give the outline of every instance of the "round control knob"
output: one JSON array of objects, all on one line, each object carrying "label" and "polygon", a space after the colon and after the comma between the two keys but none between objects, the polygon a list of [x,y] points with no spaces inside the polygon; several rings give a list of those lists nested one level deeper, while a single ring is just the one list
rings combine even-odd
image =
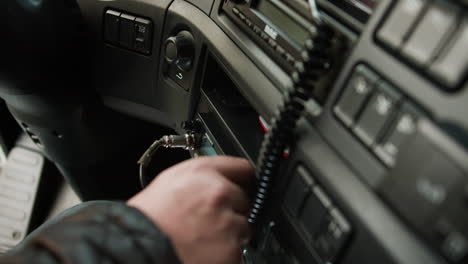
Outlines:
[{"label": "round control knob", "polygon": [[188,71],[192,69],[195,52],[194,39],[192,34],[188,31],[180,31],[177,35],[169,38],[165,42],[165,58],[168,64],[173,64],[177,66],[180,70],[184,71]]}]

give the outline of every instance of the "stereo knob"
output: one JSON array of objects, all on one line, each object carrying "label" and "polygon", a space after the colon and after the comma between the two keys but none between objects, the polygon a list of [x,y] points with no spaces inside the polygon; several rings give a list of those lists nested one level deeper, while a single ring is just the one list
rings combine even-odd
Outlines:
[{"label": "stereo knob", "polygon": [[180,70],[184,71],[188,71],[192,69],[195,52],[194,40],[193,35],[189,32],[184,30],[179,32],[176,36],[172,36],[165,41],[165,58],[167,63],[171,65],[173,64],[177,66]]}]

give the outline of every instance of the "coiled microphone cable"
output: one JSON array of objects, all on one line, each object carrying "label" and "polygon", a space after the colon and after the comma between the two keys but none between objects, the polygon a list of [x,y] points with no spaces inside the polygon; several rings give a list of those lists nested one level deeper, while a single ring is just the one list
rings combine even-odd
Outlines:
[{"label": "coiled microphone cable", "polygon": [[330,54],[334,32],[332,28],[317,18],[315,13],[316,26],[310,30],[312,36],[306,41],[301,55],[302,59],[296,66],[296,71],[292,73],[293,86],[286,91],[282,105],[280,106],[274,119],[270,131],[265,136],[257,163],[257,190],[253,200],[253,204],[248,217],[249,223],[255,225],[265,209],[265,205],[272,189],[273,183],[278,173],[283,156],[284,151],[293,143],[294,134],[299,120],[305,108],[305,104],[311,97],[317,83],[330,67]]}]

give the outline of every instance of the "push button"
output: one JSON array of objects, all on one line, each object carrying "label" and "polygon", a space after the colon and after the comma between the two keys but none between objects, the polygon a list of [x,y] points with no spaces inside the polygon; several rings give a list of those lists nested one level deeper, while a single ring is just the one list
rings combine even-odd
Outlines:
[{"label": "push button", "polygon": [[394,49],[398,49],[402,44],[404,39],[408,33],[412,26],[416,21],[419,15],[424,9],[427,3],[427,0],[400,0],[392,11],[389,17],[382,28],[377,32],[377,38],[386,44],[390,47]]},{"label": "push button", "polygon": [[294,65],[296,61],[295,60],[293,56],[289,53],[287,53],[286,52],[285,57],[286,60],[289,64]]},{"label": "push button", "polygon": [[306,200],[304,204],[302,212],[300,216],[300,220],[304,228],[312,239],[314,238],[321,228],[323,222],[327,216],[328,210],[325,206],[319,199],[316,195],[309,195]]},{"label": "push button", "polygon": [[314,247],[321,258],[324,262],[329,263],[334,263],[346,244],[350,236],[351,230],[351,226],[342,214],[336,209],[332,209],[327,216],[326,219],[322,225],[321,230],[314,240]]},{"label": "push button", "polygon": [[299,167],[296,173],[292,179],[289,185],[285,195],[285,205],[292,215],[296,217],[300,214],[301,209],[305,199],[310,193],[313,181],[304,168]]},{"label": "push button", "polygon": [[431,68],[431,72],[434,74],[448,86],[453,87],[457,85],[461,82],[464,75],[468,69],[468,52],[465,51],[468,46],[468,19],[465,18],[453,42],[447,46],[447,50],[435,61]]},{"label": "push button", "polygon": [[254,33],[256,33],[257,35],[261,35],[260,34],[262,31],[258,26],[254,25],[253,28]]},{"label": "push button", "polygon": [[110,43],[116,44],[118,42],[119,38],[120,17],[121,13],[116,11],[111,10],[107,10],[105,15],[104,30],[105,40]]},{"label": "push button", "polygon": [[366,144],[370,146],[376,142],[382,131],[391,120],[400,97],[388,83],[384,82],[379,82],[379,91],[372,96],[369,103],[365,108],[354,130],[357,136]]},{"label": "push button", "polygon": [[415,110],[406,105],[404,106],[402,111],[399,115],[396,121],[394,127],[390,131],[390,132],[384,139],[376,148],[376,153],[382,160],[385,164],[391,167],[395,165],[396,159],[400,150],[416,131],[418,115],[417,115]]},{"label": "push button", "polygon": [[105,40],[110,43],[122,47],[127,48],[133,51],[139,52],[147,55],[151,53],[152,43],[153,24],[150,20],[111,10],[107,10],[104,17],[104,28],[103,26]]},{"label": "push button", "polygon": [[445,0],[436,0],[432,6],[430,6],[426,13],[418,24],[414,32],[406,44],[403,48],[403,54],[411,60],[421,66],[427,66],[433,57],[437,55],[438,48],[443,41],[448,37],[449,37],[456,25],[456,20],[459,9],[456,6]]},{"label": "push button", "polygon": [[462,234],[458,232],[452,232],[446,239],[443,244],[442,249],[445,255],[453,261],[456,262],[461,261],[464,257],[468,255],[468,239]]},{"label": "push button", "polygon": [[376,83],[379,77],[364,66],[360,65],[357,68],[343,94],[334,109],[335,114],[337,115],[340,120],[348,126],[354,124],[355,119],[363,105],[372,92],[374,84]]},{"label": "push button", "polygon": [[282,57],[283,55],[284,57],[285,52],[286,52],[284,48],[279,45],[276,46],[276,51],[278,55]]},{"label": "push button", "polygon": [[151,52],[151,46],[152,40],[151,42],[152,30],[152,22],[149,20],[141,18],[136,18],[135,21],[135,42],[134,46],[135,50],[143,53],[148,54]]},{"label": "push button", "polygon": [[245,22],[246,25],[250,28],[252,28],[253,24],[251,20],[250,19],[246,19]]},{"label": "push button", "polygon": [[120,19],[121,19],[120,26],[120,36],[119,41],[122,46],[131,49],[133,49],[135,40],[135,21],[136,17],[129,15],[125,14],[121,14]]},{"label": "push button", "polygon": [[246,17],[243,13],[239,13],[239,17],[241,21],[245,21]]},{"label": "push button", "polygon": [[274,39],[270,39],[269,38],[268,43],[273,49],[276,49],[277,44],[276,41],[272,40]]}]

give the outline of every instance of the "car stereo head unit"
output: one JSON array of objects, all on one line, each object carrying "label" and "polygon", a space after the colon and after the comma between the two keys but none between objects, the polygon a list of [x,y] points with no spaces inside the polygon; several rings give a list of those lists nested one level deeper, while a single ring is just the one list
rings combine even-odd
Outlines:
[{"label": "car stereo head unit", "polygon": [[[330,82],[333,80],[334,75],[338,72],[340,67],[332,67],[332,65],[341,65],[340,61],[344,59],[346,53],[352,42],[348,35],[336,27],[326,19],[319,19],[313,16],[309,8],[308,2],[296,0],[226,0],[223,4],[223,13],[227,15],[236,25],[241,30],[260,48],[262,49],[269,58],[275,62],[287,73],[293,73],[302,67],[304,46],[311,46],[309,41],[317,36],[319,28],[317,24],[318,20],[327,24],[331,28],[333,33],[329,34],[329,45],[326,52],[329,59],[325,61],[320,61],[319,56],[315,57],[318,64],[323,63],[323,66],[333,70],[327,71],[321,76],[321,80],[314,87],[314,98],[321,103],[326,99]],[[294,7],[294,3],[307,4],[302,8]]]},{"label": "car stereo head unit", "polygon": [[[295,63],[300,60],[301,50],[315,28],[313,24],[314,19],[307,0],[225,0],[223,6],[223,11],[259,46],[284,69],[289,72],[293,71]],[[352,15],[354,21],[360,21],[363,25],[368,19],[380,0],[315,0],[322,12],[336,13],[335,16],[337,20],[342,20],[340,14]]]},{"label": "car stereo head unit", "polygon": [[311,37],[310,30],[314,28],[313,24],[305,17],[299,14],[285,2],[276,0],[238,1],[228,0],[223,5],[224,11],[245,33],[275,61],[284,69],[289,72],[293,71],[295,63],[300,60],[301,50],[307,39]]}]

